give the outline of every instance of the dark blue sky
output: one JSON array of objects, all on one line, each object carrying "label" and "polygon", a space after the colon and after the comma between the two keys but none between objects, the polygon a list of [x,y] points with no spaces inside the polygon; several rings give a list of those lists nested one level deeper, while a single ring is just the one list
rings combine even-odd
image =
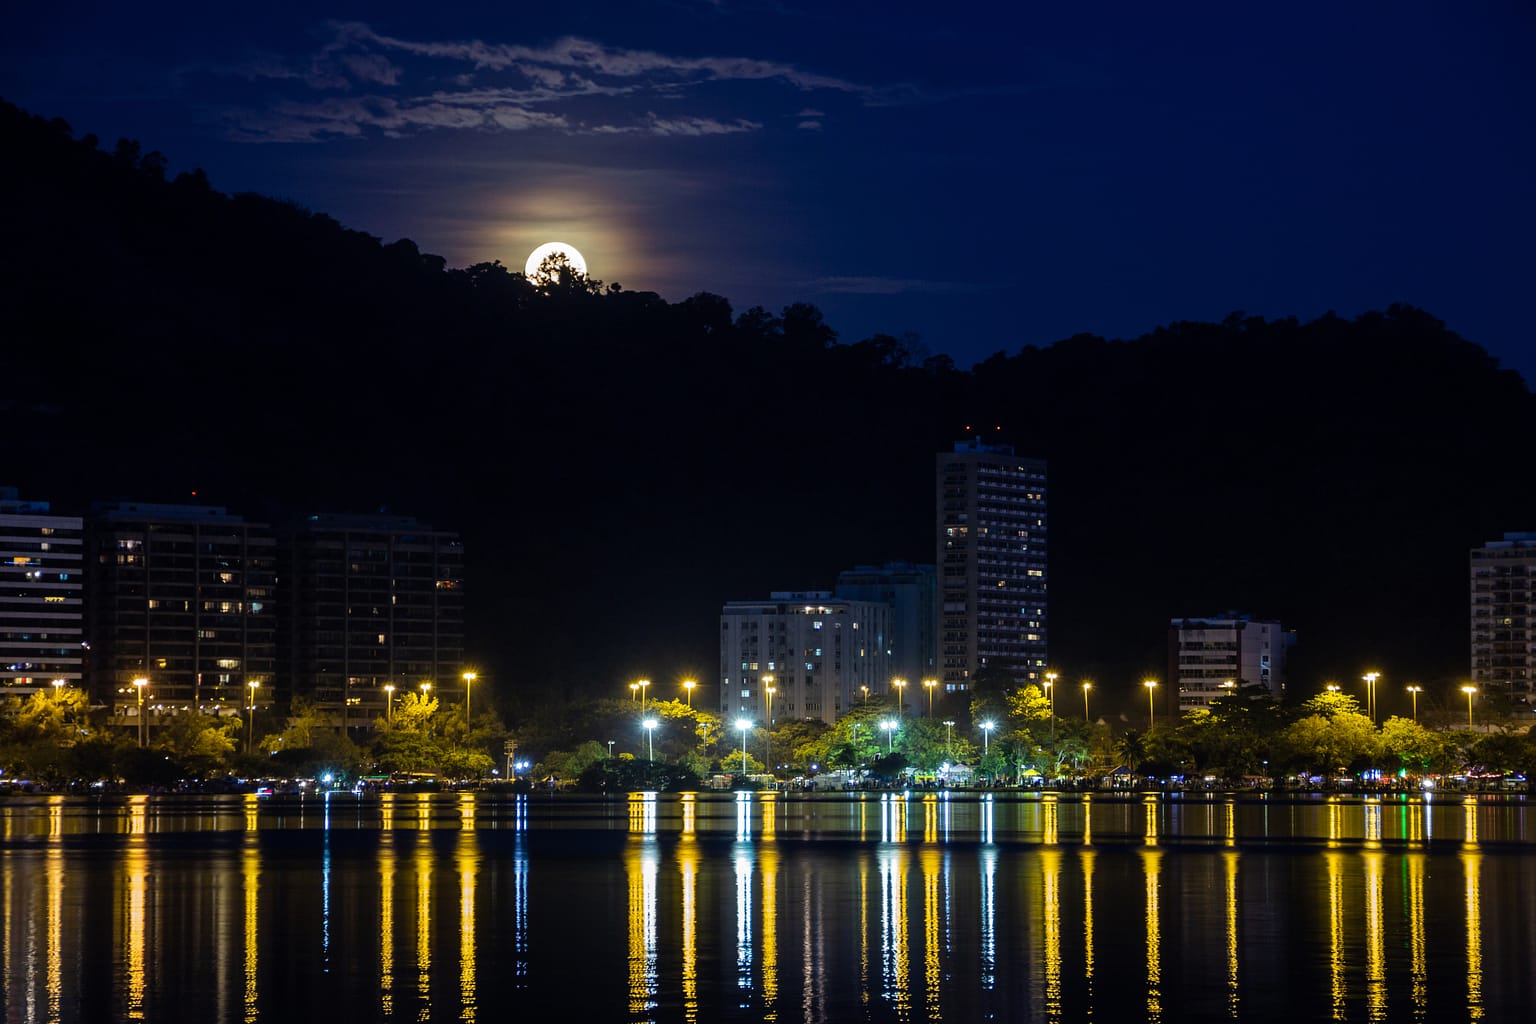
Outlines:
[{"label": "dark blue sky", "polygon": [[1352,315],[1399,301],[1422,306],[1536,381],[1528,299],[1536,273],[1535,13],[1524,0],[1469,3],[934,4],[677,1],[665,3],[502,4],[472,12],[454,4],[330,3],[247,5],[32,5],[9,14],[0,47],[0,96],[110,142],[125,134],[167,154],[173,171],[202,165],[219,189],[283,196],[388,240],[406,236],[457,266],[496,258],[517,269],[538,242],[563,239],[584,252],[594,277],[679,300],[708,289],[744,308],[813,301],[845,340],[907,331],[961,363],[1086,331],[1125,338],[1178,319],[1218,319],[1236,309],[1267,316]]}]

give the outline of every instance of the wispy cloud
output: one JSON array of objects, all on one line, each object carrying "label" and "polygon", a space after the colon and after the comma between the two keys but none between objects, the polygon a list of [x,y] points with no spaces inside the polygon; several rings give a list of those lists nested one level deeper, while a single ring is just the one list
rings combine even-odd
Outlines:
[{"label": "wispy cloud", "polygon": [[852,294],[893,295],[911,293],[958,293],[985,290],[986,286],[981,284],[872,276],[828,276],[805,282],[804,287],[814,292],[824,294]]}]

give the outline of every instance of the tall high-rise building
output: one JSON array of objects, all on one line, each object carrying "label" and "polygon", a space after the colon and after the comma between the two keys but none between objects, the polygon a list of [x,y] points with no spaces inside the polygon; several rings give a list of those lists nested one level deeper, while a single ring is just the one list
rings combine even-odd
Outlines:
[{"label": "tall high-rise building", "polygon": [[937,677],[937,646],[935,641],[937,578],[935,566],[909,563],[887,563],[879,566],[860,566],[839,573],[834,594],[841,599],[884,603],[891,608],[890,629],[885,642],[892,675],[912,681],[915,688],[921,680]]},{"label": "tall high-rise building", "polygon": [[1282,700],[1286,654],[1296,635],[1285,631],[1278,621],[1258,621],[1238,613],[1228,613],[1217,617],[1171,619],[1169,635],[1169,678],[1176,695],[1178,713],[1209,706],[1212,701],[1226,697],[1232,691],[1246,685],[1264,687],[1277,702]]},{"label": "tall high-rise building", "polygon": [[970,689],[977,673],[987,668],[1007,672],[1014,686],[1040,681],[1047,662],[1047,561],[1046,464],[1041,460],[1018,457],[1011,446],[985,444],[979,440],[957,443],[952,452],[939,454],[936,463],[937,555],[939,579],[938,637],[941,681],[947,691]]},{"label": "tall high-rise building", "polygon": [[1471,682],[1490,695],[1497,694],[1514,703],[1531,704],[1536,686],[1536,532],[1506,532],[1502,539],[1471,550]]},{"label": "tall high-rise building", "polygon": [[83,609],[82,519],[52,515],[47,502],[21,501],[15,488],[0,488],[0,694],[25,694],[46,690],[56,682],[76,688],[85,684],[85,645]]},{"label": "tall high-rise building", "polygon": [[95,699],[114,707],[117,725],[139,725],[139,707],[165,711],[198,708],[214,714],[236,714],[253,699],[261,705],[272,701],[276,623],[276,558],[274,537],[266,524],[250,523],[220,507],[115,502],[94,505],[88,522],[89,623]]},{"label": "tall high-rise building", "polygon": [[307,698],[319,709],[330,713],[338,729],[369,728],[408,692],[424,693],[447,702],[462,701],[464,693],[463,546],[458,533],[437,529],[402,515],[322,515],[304,517],[284,538],[284,630],[281,668],[295,696]]},{"label": "tall high-rise building", "polygon": [[890,607],[884,603],[841,599],[819,592],[773,592],[768,601],[736,601],[725,604],[721,616],[720,711],[727,724],[742,716],[761,724],[789,719],[819,719],[831,724],[858,700],[885,693],[890,681],[890,660],[884,645],[890,630]]}]

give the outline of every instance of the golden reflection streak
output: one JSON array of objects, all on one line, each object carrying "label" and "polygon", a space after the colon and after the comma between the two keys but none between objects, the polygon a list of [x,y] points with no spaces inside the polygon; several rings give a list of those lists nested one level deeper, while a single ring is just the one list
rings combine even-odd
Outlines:
[{"label": "golden reflection streak", "polygon": [[1362,852],[1365,893],[1365,943],[1367,1020],[1382,1021],[1386,1019],[1387,1003],[1385,959],[1385,939],[1383,893],[1383,854],[1375,851]]},{"label": "golden reflection streak", "polygon": [[1042,872],[1042,906],[1044,937],[1045,1015],[1046,1021],[1061,1021],[1062,1015],[1061,900],[1060,895],[1061,871],[1061,853],[1055,849],[1040,853]]},{"label": "golden reflection streak", "polygon": [[[392,1015],[393,1007],[394,963],[394,888],[396,868],[396,860],[393,834],[385,832],[379,855],[380,916],[379,920],[381,969],[380,974],[380,1004],[381,1016],[388,1017]],[[391,800],[394,794],[383,794],[380,800]]]},{"label": "golden reflection streak", "polygon": [[386,791],[379,794],[380,829],[384,832],[391,832],[394,828],[394,806],[396,797],[395,793]]},{"label": "golden reflection streak", "polygon": [[[131,1020],[144,1020],[146,931],[147,873],[147,855],[141,840],[131,844],[124,860],[128,894],[126,946],[127,950],[126,965],[127,1017]],[[130,797],[131,801],[143,801],[145,797]]]},{"label": "golden reflection streak", "polygon": [[932,844],[937,842],[938,829],[937,798],[935,794],[930,793],[923,796],[923,811],[924,815],[923,834],[923,843]]},{"label": "golden reflection streak", "polygon": [[682,822],[681,835],[684,840],[693,840],[696,835],[696,794],[688,791],[681,795],[682,807]]},{"label": "golden reflection streak", "polygon": [[1327,872],[1327,881],[1329,905],[1330,970],[1332,1019],[1337,1020],[1346,1020],[1346,1010],[1343,879],[1342,874],[1342,855],[1328,851],[1324,856]]},{"label": "golden reflection streak", "polygon": [[1365,845],[1366,849],[1379,849],[1381,845],[1383,809],[1379,798],[1368,798],[1362,808]]},{"label": "golden reflection streak", "polygon": [[1082,810],[1083,822],[1082,845],[1087,846],[1092,845],[1092,830],[1091,826],[1092,810],[1092,794],[1084,793],[1082,799]]},{"label": "golden reflection streak", "polygon": [[62,850],[56,846],[49,848],[46,864],[45,889],[47,930],[45,939],[47,1010],[49,1021],[60,1021],[63,956],[62,950],[64,869]]},{"label": "golden reflection streak", "polygon": [[470,832],[474,831],[476,822],[476,799],[474,794],[466,792],[459,795],[460,824],[461,830]]},{"label": "golden reflection streak", "polygon": [[[763,1020],[770,1021],[778,1020],[777,1000],[779,992],[778,936],[777,932],[778,914],[777,886],[779,875],[778,851],[772,846],[764,846],[759,851],[757,859],[762,880],[761,912],[762,928],[761,952],[762,974],[762,989],[765,1009]],[[772,804],[764,808],[770,811]]]},{"label": "golden reflection streak", "polygon": [[1235,847],[1235,801],[1230,797],[1225,801],[1224,830],[1224,846],[1229,847]]},{"label": "golden reflection streak", "polygon": [[[1230,1017],[1235,1020],[1241,1019],[1240,1006],[1240,992],[1239,895],[1238,878],[1239,854],[1234,851],[1223,851],[1225,878],[1226,953],[1227,961],[1228,1007]],[[1229,801],[1228,808],[1230,826],[1231,805]]]},{"label": "golden reflection streak", "polygon": [[631,1016],[645,1016],[656,1007],[657,977],[657,881],[658,872],[657,851],[653,844],[645,843],[627,847],[625,858],[629,879],[628,905],[629,975],[629,1004]]},{"label": "golden reflection streak", "polygon": [[941,998],[941,952],[940,945],[941,923],[940,886],[943,875],[942,856],[936,848],[928,847],[919,852],[919,864],[922,872],[924,905],[923,910],[925,1002],[928,1021],[942,1021]]},{"label": "golden reflection streak", "polygon": [[259,829],[259,817],[260,797],[253,793],[247,793],[242,800],[242,806],[244,821],[244,831],[255,834]]},{"label": "golden reflection streak", "polygon": [[[431,931],[432,911],[431,896],[432,856],[430,844],[418,837],[416,851],[416,931],[417,991],[420,1002],[418,1020],[425,1022],[431,1020],[430,988],[431,974]],[[420,813],[425,814],[426,803],[419,803]]]},{"label": "golden reflection streak", "polygon": [[1059,821],[1057,797],[1053,794],[1048,794],[1043,797],[1042,845],[1053,846],[1058,843],[1058,835]]},{"label": "golden reflection streak", "polygon": [[1084,906],[1083,929],[1085,948],[1086,1009],[1084,1019],[1091,1020],[1093,1005],[1093,984],[1095,964],[1094,922],[1093,901],[1093,875],[1095,856],[1093,851],[1084,849],[1080,853],[1083,874],[1084,896]]},{"label": "golden reflection streak", "polygon": [[432,826],[432,813],[433,809],[432,794],[424,792],[416,795],[417,809],[417,830],[429,831]]},{"label": "golden reflection streak", "polygon": [[[460,960],[460,1020],[472,1023],[476,1018],[477,1007],[476,996],[477,960],[476,931],[476,907],[475,900],[478,866],[478,852],[474,836],[469,832],[461,833],[457,859],[460,884],[460,904],[459,925],[461,941]],[[473,828],[473,811],[464,816],[469,828]]]},{"label": "golden reflection streak", "polygon": [[1421,802],[1416,801],[1406,806],[1405,838],[1411,845],[1418,846],[1423,844],[1423,828],[1424,806]]},{"label": "golden reflection streak", "polygon": [[1145,846],[1154,847],[1158,845],[1158,798],[1154,795],[1148,795],[1144,797],[1145,819]]},{"label": "golden reflection streak", "polygon": [[1405,858],[1408,885],[1407,902],[1409,933],[1411,992],[1415,1020],[1424,1020],[1427,1009],[1427,969],[1424,890],[1425,884],[1425,857],[1420,854],[1408,854]]},{"label": "golden reflection streak", "polygon": [[771,841],[775,838],[776,828],[776,819],[779,808],[776,791],[768,791],[762,795],[761,828],[760,838],[764,841]]},{"label": "golden reflection streak", "polygon": [[253,1024],[259,1019],[258,976],[260,941],[259,914],[260,878],[261,856],[253,839],[248,839],[242,854],[243,922],[243,1009],[245,1024]]},{"label": "golden reflection streak", "polygon": [[[697,844],[686,843],[678,847],[676,855],[682,881],[682,925],[681,972],[684,1018],[689,1024],[696,1024],[698,1017],[698,915],[697,889],[699,856]],[[691,793],[685,796],[685,824],[689,822],[692,806]]]},{"label": "golden reflection streak", "polygon": [[1476,797],[1468,795],[1463,802],[1464,810],[1464,847],[1473,848],[1479,846],[1478,829],[1477,806]]},{"label": "golden reflection streak", "polygon": [[870,902],[869,861],[867,857],[861,857],[858,867],[859,916],[860,982],[861,1003],[867,1006],[870,1001]]},{"label": "golden reflection streak", "polygon": [[1461,855],[1465,874],[1465,901],[1467,956],[1467,992],[1468,1019],[1473,1022],[1484,1018],[1482,991],[1482,940],[1480,878],[1481,854],[1465,850]]},{"label": "golden reflection streak", "polygon": [[1161,1017],[1160,898],[1160,884],[1159,873],[1161,852],[1142,848],[1141,853],[1144,867],[1146,892],[1145,919],[1147,962],[1147,1022],[1159,1022]]},{"label": "golden reflection streak", "polygon": [[1337,797],[1330,797],[1327,804],[1328,814],[1328,848],[1335,848],[1339,847],[1342,832],[1341,809]]}]

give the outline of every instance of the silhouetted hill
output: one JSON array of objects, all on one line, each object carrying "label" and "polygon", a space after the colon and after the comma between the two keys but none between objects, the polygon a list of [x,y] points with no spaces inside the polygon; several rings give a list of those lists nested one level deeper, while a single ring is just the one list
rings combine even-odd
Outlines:
[{"label": "silhouetted hill", "polygon": [[1237,609],[1279,618],[1301,630],[1293,680],[1309,690],[1326,674],[1353,679],[1369,664],[1397,681],[1451,682],[1467,670],[1467,548],[1536,521],[1525,451],[1536,424],[1531,396],[1520,379],[1426,313],[1403,306],[1357,318],[1172,324],[1129,342],[1081,336],[957,370],[942,356],[919,363],[889,337],[844,344],[811,306],[735,313],[725,298],[702,294],[680,302],[576,281],[540,290],[496,263],[454,270],[406,240],[388,244],[285,202],[216,192],[199,172],[166,180],[163,159],[124,142],[109,151],[9,106],[0,109],[0,208],[9,231],[0,261],[0,323],[7,388],[0,404],[6,482],[63,508],[110,496],[219,502],[254,518],[385,506],[464,533],[470,561],[471,645],[505,695],[530,698],[558,686],[609,690],[635,675],[715,677],[719,604],[777,589],[831,587],[839,568],[889,559],[932,561],[933,454],[965,436],[967,424],[1050,460],[1053,658],[1067,676],[1094,675],[1105,694],[1128,692],[1142,671],[1162,672],[1167,619]]}]

